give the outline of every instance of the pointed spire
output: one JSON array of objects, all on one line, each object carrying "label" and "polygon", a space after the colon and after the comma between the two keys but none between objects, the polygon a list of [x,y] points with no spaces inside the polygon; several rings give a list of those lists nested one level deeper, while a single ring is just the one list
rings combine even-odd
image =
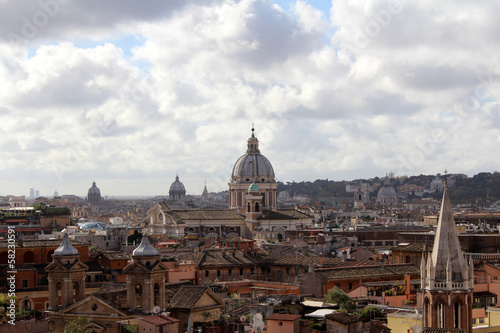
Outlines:
[{"label": "pointed spire", "polygon": [[69,241],[69,238],[67,233],[66,233],[63,238],[62,244],[54,251],[54,255],[58,256],[75,255],[79,255],[79,253],[77,249],[73,247]]},{"label": "pointed spire", "polygon": [[457,233],[447,186],[445,185],[438,224],[436,231],[432,255],[432,266],[435,273],[435,279],[439,281],[443,281],[447,280],[449,274],[447,274],[448,269],[453,281],[464,281],[464,276],[463,272],[467,269],[459,241],[458,235]]}]

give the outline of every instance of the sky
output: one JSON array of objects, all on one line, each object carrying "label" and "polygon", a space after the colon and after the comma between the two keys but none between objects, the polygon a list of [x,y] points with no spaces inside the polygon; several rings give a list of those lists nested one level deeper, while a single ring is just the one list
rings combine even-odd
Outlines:
[{"label": "sky", "polygon": [[392,172],[397,176],[441,173],[446,169],[451,173],[473,174],[498,170],[500,135],[499,81],[500,27],[498,1],[443,0],[437,7],[435,1],[327,0],[107,0],[0,0],[0,195],[28,195],[30,187],[40,191],[40,195],[73,194],[85,196],[94,179],[104,195],[166,195],[177,173],[189,194],[201,194],[205,184],[210,192],[226,190],[235,161],[244,154],[253,122],[262,153],[271,161],[278,181],[347,180],[376,177]]}]

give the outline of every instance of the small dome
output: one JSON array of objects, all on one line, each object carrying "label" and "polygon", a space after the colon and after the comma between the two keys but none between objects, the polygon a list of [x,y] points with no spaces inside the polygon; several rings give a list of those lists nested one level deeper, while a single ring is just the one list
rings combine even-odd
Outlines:
[{"label": "small dome", "polygon": [[77,249],[71,245],[69,241],[68,234],[65,234],[63,238],[62,244],[54,251],[54,255],[59,256],[75,255],[79,255],[79,253]]},{"label": "small dome", "polygon": [[140,245],[133,251],[132,255],[135,256],[154,256],[159,255],[159,253],[151,244],[147,235],[143,235]]},{"label": "small dome", "polygon": [[385,205],[393,205],[397,204],[398,198],[397,200],[397,195],[396,191],[393,186],[391,186],[388,179],[387,178],[384,184],[380,189],[378,192],[376,200],[378,204]]},{"label": "small dome", "polygon": [[169,191],[169,198],[172,200],[177,200],[181,199],[186,196],[186,191],[183,183],[179,180],[179,176],[177,175],[174,182],[171,185]]},{"label": "small dome", "polygon": [[96,186],[96,182],[94,181],[91,188],[89,188],[88,192],[88,196],[95,195],[101,196],[100,189]]},{"label": "small dome", "polygon": [[248,191],[251,192],[258,192],[259,190],[259,189],[258,185],[254,182],[249,186]]}]

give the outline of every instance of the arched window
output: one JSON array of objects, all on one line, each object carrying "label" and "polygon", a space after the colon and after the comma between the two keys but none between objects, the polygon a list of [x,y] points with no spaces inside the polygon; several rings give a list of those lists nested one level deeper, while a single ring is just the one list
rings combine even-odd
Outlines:
[{"label": "arched window", "polygon": [[50,250],[47,254],[47,262],[52,262],[52,255],[54,252],[54,250]]},{"label": "arched window", "polygon": [[141,307],[142,309],[142,285],[138,283],[135,286],[136,307]]},{"label": "arched window", "polygon": [[79,294],[80,296],[80,283],[78,281],[74,281],[73,284],[73,302],[78,302],[80,299]]},{"label": "arched window", "polygon": [[255,205],[255,212],[259,212],[260,211],[259,202],[256,202]]},{"label": "arched window", "polygon": [[445,305],[442,301],[438,303],[437,308],[437,327],[440,328],[445,328]]},{"label": "arched window", "polygon": [[62,284],[61,282],[57,282],[56,285],[56,294],[57,302],[56,300],[57,306],[62,305]]},{"label": "arched window", "polygon": [[209,227],[208,230],[210,232],[214,232],[217,230],[213,227]]},{"label": "arched window", "polygon": [[160,287],[158,283],[155,283],[154,288],[154,304],[155,306],[159,306],[160,304]]},{"label": "arched window", "polygon": [[250,203],[251,202],[248,202],[247,205],[247,212],[250,212],[250,206],[251,208]]},{"label": "arched window", "polygon": [[459,302],[455,302],[454,305],[454,328],[460,328],[460,306]]},{"label": "arched window", "polygon": [[27,298],[22,301],[22,305],[21,305],[23,310],[30,310],[32,309],[32,305],[31,301]]},{"label": "arched window", "polygon": [[409,255],[407,255],[405,259],[405,263],[411,263],[411,256]]},{"label": "arched window", "polygon": [[34,253],[32,251],[28,251],[24,253],[23,258],[23,263],[34,263]]}]

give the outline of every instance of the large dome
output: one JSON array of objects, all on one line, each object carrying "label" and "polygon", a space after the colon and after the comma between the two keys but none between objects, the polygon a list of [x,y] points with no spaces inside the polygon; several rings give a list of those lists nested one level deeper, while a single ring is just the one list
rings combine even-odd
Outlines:
[{"label": "large dome", "polygon": [[232,180],[235,181],[251,182],[255,181],[260,182],[275,181],[275,174],[272,166],[269,160],[265,156],[261,154],[258,145],[258,140],[254,134],[254,130],[252,127],[252,134],[248,141],[248,148],[245,154],[237,160],[234,166],[232,174]]}]

